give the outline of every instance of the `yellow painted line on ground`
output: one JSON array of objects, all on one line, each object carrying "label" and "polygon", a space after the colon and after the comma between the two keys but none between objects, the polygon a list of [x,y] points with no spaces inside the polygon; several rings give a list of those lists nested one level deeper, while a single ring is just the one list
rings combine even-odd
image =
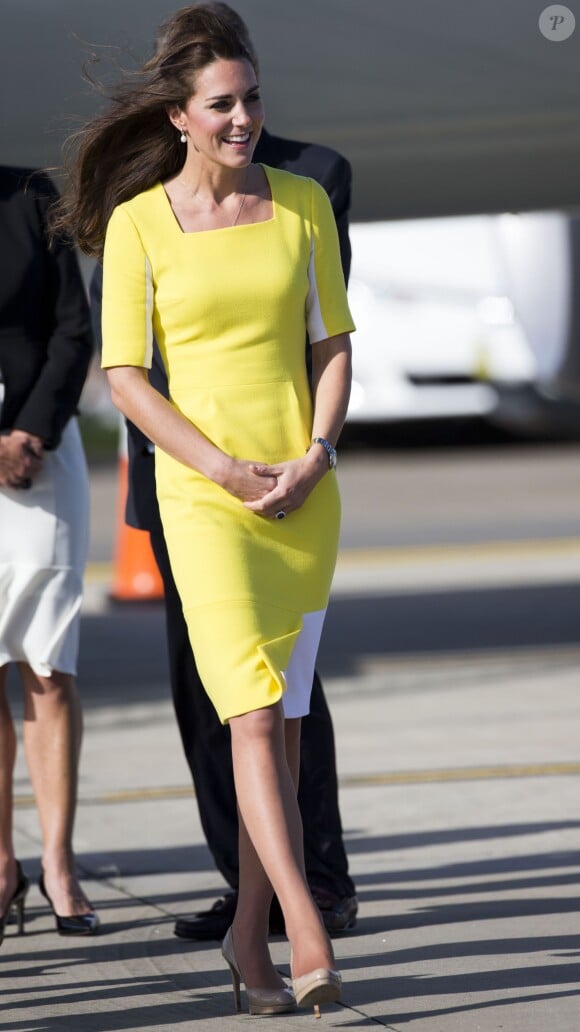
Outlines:
[{"label": "yellow painted line on ground", "polygon": [[575,557],[580,559],[580,537],[559,539],[529,539],[525,540],[443,544],[434,546],[411,546],[403,548],[362,548],[344,549],[339,554],[337,567],[384,564],[414,564],[434,562],[465,562],[481,559],[515,559],[549,557]]},{"label": "yellow painted line on ground", "polygon": [[[340,788],[422,784],[499,779],[580,775],[580,762],[544,763],[485,766],[479,767],[405,771],[343,776],[339,780]],[[155,788],[144,788],[112,792],[91,798],[79,798],[79,806],[111,805],[144,802],[155,800],[165,801],[193,797],[194,793],[191,786],[168,786]],[[29,808],[35,805],[33,795],[19,795],[14,800],[16,808]]]},{"label": "yellow painted line on ground", "polygon": [[[154,800],[168,800],[194,797],[194,792],[192,786],[168,786],[164,787],[144,788],[124,790],[108,793],[90,798],[79,798],[78,805],[83,806],[107,805],[149,801]],[[15,808],[28,808],[36,806],[33,795],[21,795],[15,797],[14,802]]]},{"label": "yellow painted line on ground", "polygon": [[340,781],[341,787],[365,787],[385,785],[450,782],[497,779],[580,775],[580,762],[509,765],[481,767],[392,772],[373,775],[354,775],[342,777]]},{"label": "yellow painted line on ground", "polygon": [[[580,558],[580,537],[555,539],[528,539],[524,540],[442,544],[425,546],[359,548],[341,549],[336,567],[340,568],[371,565],[387,565],[417,564],[437,562],[443,563],[451,561],[464,562],[481,559],[531,559],[557,557]],[[88,583],[107,583],[113,578],[114,565],[111,561],[89,562],[86,569],[86,579]]]}]

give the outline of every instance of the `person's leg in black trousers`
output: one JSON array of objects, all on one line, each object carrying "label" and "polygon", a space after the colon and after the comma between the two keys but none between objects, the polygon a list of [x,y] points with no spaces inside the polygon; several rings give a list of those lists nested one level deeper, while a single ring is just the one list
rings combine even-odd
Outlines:
[{"label": "person's leg in black trousers", "polygon": [[342,827],[339,809],[334,734],[331,716],[318,673],[314,674],[309,716],[302,718],[300,779],[298,797],[304,828],[305,863],[309,884],[342,897],[354,897],[355,887],[348,873],[348,863],[344,848]]},{"label": "person's leg in black trousers", "polygon": [[164,582],[170,679],[174,706],[185,755],[193,779],[203,831],[219,871],[232,888],[238,887],[237,812],[234,786],[229,728],[222,725],[200,679],[191,648],[181,603],[171,571],[166,546],[162,533],[150,534],[153,551]]},{"label": "person's leg in black trousers", "polygon": [[[176,715],[185,754],[193,779],[203,831],[217,867],[234,891],[238,885],[237,814],[229,729],[221,724],[199,678],[190,644],[180,599],[173,578],[162,531],[153,531],[151,543],[164,583],[171,687]],[[299,800],[303,820],[306,870],[309,883],[329,931],[340,931],[353,926],[356,913],[355,887],[349,876],[339,812],[333,726],[318,674],[314,678],[310,715],[302,720],[300,785]],[[235,894],[217,902],[213,910],[192,918],[178,919],[175,932],[185,938],[220,938],[229,925],[235,906]],[[279,926],[280,920],[273,914],[273,927]]]}]

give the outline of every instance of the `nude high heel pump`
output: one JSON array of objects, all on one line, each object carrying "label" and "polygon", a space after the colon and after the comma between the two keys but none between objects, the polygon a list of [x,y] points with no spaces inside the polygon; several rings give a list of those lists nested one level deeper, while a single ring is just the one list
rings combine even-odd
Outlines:
[{"label": "nude high heel pump", "polygon": [[[342,981],[340,973],[334,969],[319,968],[292,979],[293,987],[297,1006],[308,1007],[313,1006],[315,1019],[320,1019],[320,1004],[340,1002]],[[291,971],[292,969],[292,955],[291,957]]]},{"label": "nude high heel pump", "polygon": [[7,907],[3,915],[0,916],[0,945],[2,944],[4,937],[5,926],[10,913],[13,908],[15,908],[18,933],[20,935],[24,934],[24,908],[25,900],[29,887],[29,881],[23,872],[19,861],[16,861],[16,865],[18,880],[16,888],[8,903]]},{"label": "nude high heel pump", "polygon": [[[272,989],[246,988],[250,1015],[267,1015],[288,1013],[296,1011],[296,1003],[293,992],[288,988]],[[241,1012],[241,975],[234,951],[232,931],[230,926],[222,943],[222,954],[230,969],[233,987],[236,1013]]]}]

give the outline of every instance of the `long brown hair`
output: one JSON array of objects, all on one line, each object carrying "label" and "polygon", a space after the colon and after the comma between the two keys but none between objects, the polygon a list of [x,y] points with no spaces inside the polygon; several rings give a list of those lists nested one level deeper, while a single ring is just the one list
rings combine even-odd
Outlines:
[{"label": "long brown hair", "polygon": [[167,115],[168,108],[175,106],[183,108],[194,92],[196,73],[218,59],[247,59],[258,72],[256,55],[244,22],[235,11],[224,2],[206,2],[180,9],[158,31],[155,55],[137,72],[118,84],[110,94],[107,109],[70,137],[65,146],[65,169],[68,175],[62,195],[52,212],[51,227],[54,234],[63,233],[72,237],[86,254],[101,258],[107,223],[115,206],[175,174],[183,167],[186,151]]}]

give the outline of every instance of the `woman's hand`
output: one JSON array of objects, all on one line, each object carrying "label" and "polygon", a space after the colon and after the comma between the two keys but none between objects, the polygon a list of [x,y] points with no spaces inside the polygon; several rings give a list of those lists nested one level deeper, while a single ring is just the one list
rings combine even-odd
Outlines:
[{"label": "woman's hand", "polygon": [[25,489],[30,487],[34,478],[41,471],[44,453],[42,440],[36,436],[20,430],[13,430],[6,434],[0,435],[0,486]]},{"label": "woman's hand", "polygon": [[247,461],[231,459],[228,464],[226,474],[220,478],[219,483],[229,493],[246,504],[257,503],[276,488],[277,482],[275,475],[267,472],[268,467]]},{"label": "woman's hand", "polygon": [[260,478],[268,482],[275,478],[275,485],[256,500],[245,500],[245,507],[266,518],[274,518],[281,511],[288,515],[302,506],[311,492],[328,470],[328,459],[325,451],[320,448],[311,448],[304,457],[274,465],[250,464],[251,469]]}]

